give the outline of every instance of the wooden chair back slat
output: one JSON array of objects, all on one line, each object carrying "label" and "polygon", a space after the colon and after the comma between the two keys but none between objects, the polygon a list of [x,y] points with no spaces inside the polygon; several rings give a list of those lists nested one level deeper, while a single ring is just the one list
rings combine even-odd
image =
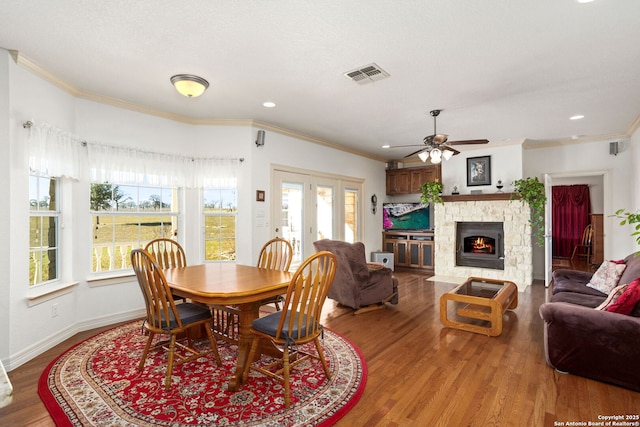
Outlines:
[{"label": "wooden chair back slat", "polygon": [[174,240],[166,238],[161,238],[150,241],[144,248],[148,253],[152,255],[161,269],[180,267],[184,267],[187,265],[185,252],[181,245]]},{"label": "wooden chair back slat", "polygon": [[280,238],[274,238],[267,242],[261,249],[257,265],[257,267],[284,271],[289,270],[293,255],[293,249],[291,244],[286,239]]}]

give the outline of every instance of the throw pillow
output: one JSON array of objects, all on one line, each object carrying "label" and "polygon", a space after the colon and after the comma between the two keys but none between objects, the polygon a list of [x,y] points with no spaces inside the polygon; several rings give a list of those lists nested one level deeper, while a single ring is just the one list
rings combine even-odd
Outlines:
[{"label": "throw pillow", "polygon": [[633,311],[636,305],[640,300],[640,277],[631,282],[625,291],[620,296],[615,303],[609,306],[606,310],[612,312],[628,315]]},{"label": "throw pillow", "polygon": [[593,288],[608,295],[618,284],[618,282],[627,264],[618,264],[612,261],[604,261],[592,277],[590,281],[586,286]]},{"label": "throw pillow", "polygon": [[622,293],[626,290],[629,285],[628,284],[624,284],[616,287],[610,292],[608,297],[597,307],[593,308],[596,310],[605,311],[611,305],[615,303]]}]

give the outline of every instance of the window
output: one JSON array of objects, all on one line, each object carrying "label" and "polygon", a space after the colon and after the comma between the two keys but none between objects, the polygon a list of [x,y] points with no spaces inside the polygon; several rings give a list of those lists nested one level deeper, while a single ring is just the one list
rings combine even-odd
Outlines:
[{"label": "window", "polygon": [[30,174],[29,191],[30,216],[29,227],[29,285],[36,285],[59,279],[59,224],[60,212],[59,187],[57,179],[41,175]]},{"label": "window", "polygon": [[225,189],[207,189],[203,190],[204,223],[205,225],[204,237],[205,253],[205,261],[234,261],[236,258],[236,229],[237,207],[237,192],[235,188],[229,188]]},{"label": "window", "polygon": [[178,228],[178,192],[176,188],[129,185],[120,185],[108,183],[99,184],[93,183],[91,187],[90,206],[92,218],[93,254],[92,272],[98,272],[130,269],[130,253],[132,249],[142,247],[151,240],[163,237],[176,237]]}]

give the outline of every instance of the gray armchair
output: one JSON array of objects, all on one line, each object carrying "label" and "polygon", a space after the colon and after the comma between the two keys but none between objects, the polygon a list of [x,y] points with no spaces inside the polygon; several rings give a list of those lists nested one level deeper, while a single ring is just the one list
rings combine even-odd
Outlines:
[{"label": "gray armchair", "polygon": [[387,302],[397,305],[398,299],[397,280],[393,275],[392,270],[380,264],[367,262],[364,243],[358,242],[352,244],[342,241],[324,239],[314,242],[315,251],[329,251],[337,256],[338,266],[332,286],[329,291],[328,298],[335,300],[341,304],[355,309],[357,313],[385,307]]}]

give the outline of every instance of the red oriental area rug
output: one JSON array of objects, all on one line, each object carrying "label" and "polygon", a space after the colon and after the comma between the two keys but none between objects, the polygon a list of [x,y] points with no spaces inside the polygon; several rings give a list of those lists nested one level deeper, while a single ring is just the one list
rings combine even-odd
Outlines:
[{"label": "red oriental area rug", "polygon": [[[310,359],[304,367],[293,369],[291,373],[292,406],[285,410],[282,383],[254,372],[238,392],[228,392],[227,381],[235,367],[237,347],[222,341],[218,343],[223,366],[218,367],[212,354],[190,363],[174,367],[171,390],[164,392],[164,381],[167,353],[161,349],[150,352],[143,372],[139,373],[137,367],[147,336],[141,333],[141,321],[134,321],[101,333],[71,348],[61,355],[46,368],[39,381],[39,394],[57,426],[117,425],[158,426],[331,426],[356,404],[364,390],[367,374],[366,364],[359,350],[345,338],[329,330],[324,333],[324,351],[331,370],[331,380],[326,379],[320,362]],[[270,357],[264,356],[261,361],[267,363]]]}]

